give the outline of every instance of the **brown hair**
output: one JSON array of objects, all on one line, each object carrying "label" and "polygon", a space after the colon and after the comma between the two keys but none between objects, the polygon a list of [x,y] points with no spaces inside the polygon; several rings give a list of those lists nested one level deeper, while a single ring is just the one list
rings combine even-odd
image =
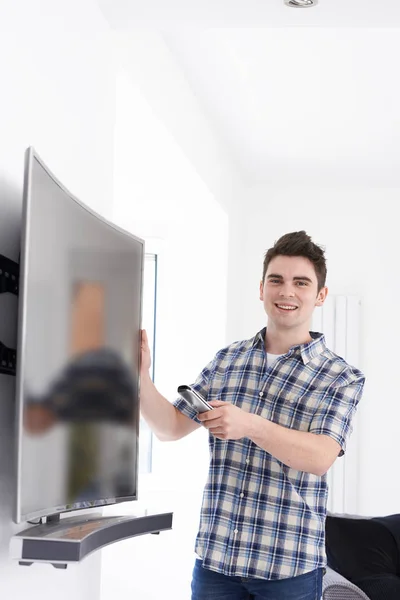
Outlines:
[{"label": "brown hair", "polygon": [[325,285],[327,272],[326,261],[324,254],[324,249],[314,243],[309,235],[304,231],[287,233],[277,240],[272,248],[268,249],[264,257],[262,282],[264,281],[268,266],[272,259],[279,255],[290,256],[299,256],[307,258],[313,265],[316,273],[319,292]]}]

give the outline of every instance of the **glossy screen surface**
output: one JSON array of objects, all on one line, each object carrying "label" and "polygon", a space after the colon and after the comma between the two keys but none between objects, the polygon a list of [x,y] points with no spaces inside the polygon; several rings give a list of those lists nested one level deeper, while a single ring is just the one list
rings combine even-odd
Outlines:
[{"label": "glossy screen surface", "polygon": [[139,395],[139,362],[144,246],[143,241],[113,226],[76,200],[52,175],[33,150],[29,149],[26,157],[20,279],[19,338],[17,352],[17,490],[15,521],[19,521],[62,511],[113,503],[118,500],[137,498]]}]

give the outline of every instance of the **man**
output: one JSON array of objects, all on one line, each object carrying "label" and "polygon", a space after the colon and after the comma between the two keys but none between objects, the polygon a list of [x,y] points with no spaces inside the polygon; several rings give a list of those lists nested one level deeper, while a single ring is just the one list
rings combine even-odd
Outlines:
[{"label": "man", "polygon": [[326,473],[337,457],[344,453],[353,415],[361,396],[365,380],[364,375],[328,349],[322,334],[309,332],[314,307],[323,305],[327,295],[324,251],[303,231],[283,235],[265,255],[260,293],[269,324],[251,339],[234,343],[219,352],[203,370],[193,386],[214,408],[199,415],[181,398],[172,405],[157,392],[149,377],[150,357],[146,336],[143,332],[141,405],[144,417],[160,440],[177,440],[201,426],[208,428],[211,459],[208,480],[205,487],[196,550],[199,557],[195,564],[192,583],[192,600],[316,600],[321,597],[323,569],[326,563],[324,533],[327,493]]}]

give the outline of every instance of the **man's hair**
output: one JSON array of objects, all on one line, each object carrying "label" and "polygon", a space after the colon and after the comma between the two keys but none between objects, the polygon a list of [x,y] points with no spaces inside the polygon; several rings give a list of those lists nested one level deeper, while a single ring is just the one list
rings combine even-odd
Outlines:
[{"label": "man's hair", "polygon": [[314,243],[309,235],[304,231],[287,233],[277,240],[272,248],[268,249],[264,257],[262,282],[264,281],[268,266],[272,259],[279,255],[290,256],[299,256],[307,258],[313,265],[316,273],[318,285],[318,292],[325,286],[327,272],[326,261],[324,254],[324,249]]}]

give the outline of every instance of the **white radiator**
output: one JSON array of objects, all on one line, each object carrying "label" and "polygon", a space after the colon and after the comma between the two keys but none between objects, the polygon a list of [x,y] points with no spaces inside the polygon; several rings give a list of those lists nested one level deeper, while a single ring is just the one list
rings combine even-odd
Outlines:
[{"label": "white radiator", "polygon": [[[353,296],[328,296],[322,307],[315,309],[312,324],[312,330],[324,333],[328,348],[346,360],[350,365],[360,368],[360,313],[361,303],[360,298]],[[356,514],[358,509],[358,499],[357,494],[358,486],[358,434],[356,417],[353,421],[354,430],[348,442],[345,455],[338,458],[328,473],[329,494],[328,499],[328,512]]]}]

